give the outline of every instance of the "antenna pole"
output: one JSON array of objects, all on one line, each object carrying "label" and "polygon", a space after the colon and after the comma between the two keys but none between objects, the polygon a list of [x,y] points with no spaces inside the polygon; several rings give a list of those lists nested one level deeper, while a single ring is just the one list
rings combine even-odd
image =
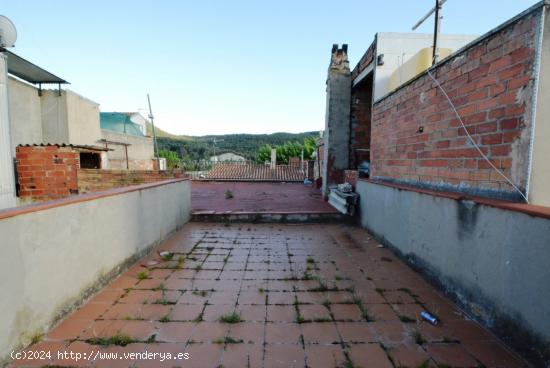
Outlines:
[{"label": "antenna pole", "polygon": [[436,4],[434,9],[435,9],[434,35],[433,48],[433,54],[432,65],[433,65],[438,62],[439,58],[439,49],[438,44],[439,36],[441,25],[441,4],[440,0],[435,0]]},{"label": "antenna pole", "polygon": [[149,116],[148,116],[151,122],[153,135],[154,143],[155,156],[157,160],[159,157],[158,150],[158,146],[156,136],[154,121],[153,113],[152,112],[150,98],[149,94],[147,94],[148,105],[149,109]]},{"label": "antenna pole", "polygon": [[441,27],[441,20],[442,18],[441,13],[442,5],[448,0],[436,0],[435,8],[433,8],[412,27],[413,32],[415,30],[425,21],[433,14],[435,13],[434,36],[433,46],[433,50],[432,65],[436,63],[439,59],[439,46],[438,48],[439,40],[439,35]]}]

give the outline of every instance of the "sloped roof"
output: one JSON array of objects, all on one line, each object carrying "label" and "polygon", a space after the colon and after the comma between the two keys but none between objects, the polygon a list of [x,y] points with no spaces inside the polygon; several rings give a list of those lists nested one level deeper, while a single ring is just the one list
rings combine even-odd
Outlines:
[{"label": "sloped roof", "polygon": [[137,136],[144,136],[139,125],[134,123],[130,119],[132,115],[128,113],[114,112],[100,112],[100,123],[101,129],[103,129],[116,132],[121,134],[125,134]]},{"label": "sloped roof", "polygon": [[216,165],[210,170],[206,176],[206,179],[217,180],[255,181],[275,181],[296,182],[300,182],[304,180],[305,176],[299,166],[282,165],[278,165],[272,170],[269,165],[251,164],[236,164],[220,164]]},{"label": "sloped roof", "polygon": [[7,65],[9,73],[30,83],[37,84],[45,83],[46,84],[50,83],[55,84],[67,84],[68,82],[17,55],[0,47],[0,51],[7,55]]}]

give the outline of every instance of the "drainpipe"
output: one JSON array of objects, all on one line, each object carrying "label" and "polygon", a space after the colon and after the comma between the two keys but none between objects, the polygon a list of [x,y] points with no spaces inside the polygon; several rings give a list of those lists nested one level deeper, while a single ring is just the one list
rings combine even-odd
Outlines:
[{"label": "drainpipe", "polygon": [[532,175],[532,166],[534,146],[535,140],[537,111],[538,93],[540,81],[540,73],[542,53],[545,18],[545,13],[546,7],[550,4],[546,0],[544,4],[541,8],[541,14],[537,37],[537,46],[534,65],[535,77],[533,89],[531,112],[531,116],[532,122],[531,126],[528,161],[527,176],[525,195],[529,201],[530,184]]}]

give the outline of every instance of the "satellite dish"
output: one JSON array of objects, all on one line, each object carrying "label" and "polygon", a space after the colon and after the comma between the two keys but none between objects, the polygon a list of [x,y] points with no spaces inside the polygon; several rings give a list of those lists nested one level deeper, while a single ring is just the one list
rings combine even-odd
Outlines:
[{"label": "satellite dish", "polygon": [[4,16],[0,15],[0,47],[5,48],[9,47],[13,47],[15,42],[17,38],[17,32],[15,26],[11,20]]}]

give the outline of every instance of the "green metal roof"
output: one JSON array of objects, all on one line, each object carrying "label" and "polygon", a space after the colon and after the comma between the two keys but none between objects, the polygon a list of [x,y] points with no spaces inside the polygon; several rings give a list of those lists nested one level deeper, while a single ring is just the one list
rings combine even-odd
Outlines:
[{"label": "green metal roof", "polygon": [[100,125],[102,129],[113,131],[118,133],[131,135],[138,136],[144,136],[141,130],[139,125],[134,123],[130,119],[130,115],[125,113],[113,112],[100,112]]}]

